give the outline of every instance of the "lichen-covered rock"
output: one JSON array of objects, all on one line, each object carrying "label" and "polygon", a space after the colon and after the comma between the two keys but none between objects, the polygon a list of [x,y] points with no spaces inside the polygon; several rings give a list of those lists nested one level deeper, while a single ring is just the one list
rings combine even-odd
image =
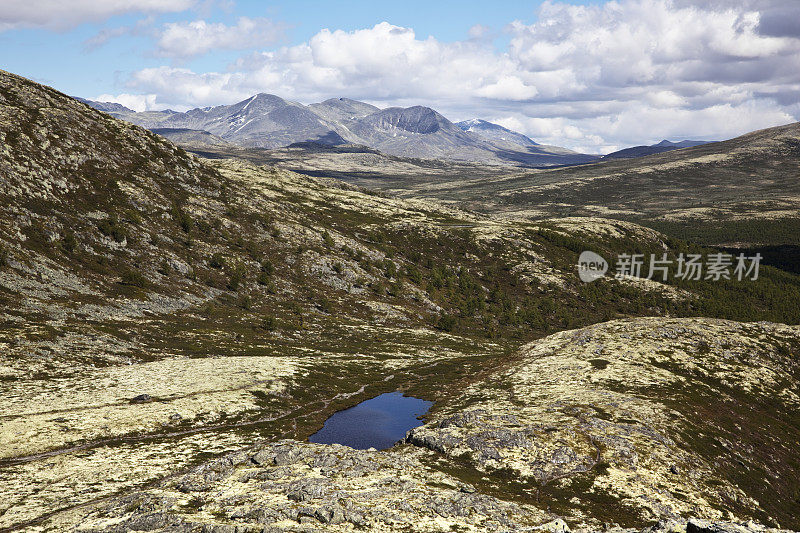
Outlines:
[{"label": "lichen-covered rock", "polygon": [[350,531],[361,529],[372,531],[412,530],[422,532],[452,531],[454,527],[466,531],[532,531],[547,519],[547,515],[534,506],[511,503],[468,489],[459,480],[426,465],[424,459],[432,452],[408,447],[383,452],[354,450],[340,445],[301,444],[295,441],[281,441],[230,455],[203,465],[183,476],[166,482],[153,489],[121,498],[112,504],[100,507],[84,518],[80,531],[128,531],[145,529],[155,531],[231,530],[236,531]]},{"label": "lichen-covered rock", "polygon": [[409,432],[406,442],[466,461],[491,476],[504,471],[532,486],[546,504],[572,519],[635,522],[695,514],[717,520],[739,515],[778,524],[797,519],[795,498],[800,486],[800,462],[795,450],[800,443],[800,427],[796,414],[800,405],[800,332],[797,328],[768,323],[748,324],[702,319],[639,319],[617,321],[553,335],[524,347],[519,358],[505,368],[472,384],[452,406],[440,405],[430,422]]}]

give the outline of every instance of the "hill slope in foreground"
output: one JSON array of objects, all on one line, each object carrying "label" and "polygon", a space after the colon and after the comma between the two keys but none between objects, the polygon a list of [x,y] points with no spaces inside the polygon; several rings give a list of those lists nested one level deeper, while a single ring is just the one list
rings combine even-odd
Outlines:
[{"label": "hill slope in foreground", "polygon": [[[797,529],[798,490],[797,350],[800,339],[799,322],[800,278],[766,267],[758,281],[657,282],[606,278],[585,286],[575,274],[576,257],[583,247],[608,256],[624,251],[677,254],[701,250],[631,223],[595,219],[503,220],[420,201],[393,199],[343,184],[234,161],[201,161],[150,132],[112,118],[46,87],[4,72],[0,74],[0,489],[0,529],[69,530],[345,531],[357,527],[380,531],[523,530],[540,526],[597,529],[603,522],[636,529],[666,518],[657,531],[685,528],[715,528],[703,521],[755,521]],[[382,392],[400,390],[436,402],[425,424],[394,449],[378,452],[304,443],[331,413]]]}]

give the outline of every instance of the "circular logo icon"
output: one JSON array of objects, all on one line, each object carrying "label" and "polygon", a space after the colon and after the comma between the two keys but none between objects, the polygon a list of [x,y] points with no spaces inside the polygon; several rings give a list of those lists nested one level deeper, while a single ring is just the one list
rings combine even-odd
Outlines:
[{"label": "circular logo icon", "polygon": [[601,278],[605,275],[608,270],[608,263],[602,256],[590,251],[585,251],[580,254],[578,261],[578,272],[580,279],[584,282],[589,283]]}]

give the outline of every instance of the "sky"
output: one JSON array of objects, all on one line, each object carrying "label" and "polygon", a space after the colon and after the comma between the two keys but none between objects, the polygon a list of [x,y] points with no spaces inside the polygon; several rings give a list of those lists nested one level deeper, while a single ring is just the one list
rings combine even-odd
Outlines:
[{"label": "sky", "polygon": [[628,146],[683,139],[721,140],[759,129],[800,120],[800,0],[645,0],[445,1],[351,2],[204,0],[4,0],[0,1],[0,68],[51,86],[70,95],[120,103],[138,111],[168,108],[178,110],[233,103],[263,91],[306,104],[334,97],[350,97],[382,107],[420,105],[430,106],[454,121],[479,117],[527,134],[540,143],[558,145],[590,153],[604,153]]}]

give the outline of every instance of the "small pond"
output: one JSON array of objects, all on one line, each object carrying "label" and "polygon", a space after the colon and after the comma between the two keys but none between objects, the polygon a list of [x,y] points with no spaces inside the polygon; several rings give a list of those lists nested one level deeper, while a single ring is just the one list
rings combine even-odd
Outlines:
[{"label": "small pond", "polygon": [[379,450],[390,448],[398,441],[404,437],[407,431],[422,424],[418,418],[427,413],[433,403],[404,395],[400,392],[382,394],[374,398],[366,400],[351,408],[337,412],[327,419],[322,429],[309,437],[309,441],[315,443],[330,444],[337,443],[357,449],[375,448]]}]

